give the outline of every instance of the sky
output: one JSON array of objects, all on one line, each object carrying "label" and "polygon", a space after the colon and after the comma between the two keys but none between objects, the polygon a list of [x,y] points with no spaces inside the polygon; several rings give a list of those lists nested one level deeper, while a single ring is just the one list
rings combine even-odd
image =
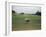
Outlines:
[{"label": "sky", "polygon": [[29,14],[34,14],[38,11],[41,11],[41,7],[37,6],[19,6],[13,5],[12,8],[12,10],[16,11],[18,13],[22,13],[23,12]]}]

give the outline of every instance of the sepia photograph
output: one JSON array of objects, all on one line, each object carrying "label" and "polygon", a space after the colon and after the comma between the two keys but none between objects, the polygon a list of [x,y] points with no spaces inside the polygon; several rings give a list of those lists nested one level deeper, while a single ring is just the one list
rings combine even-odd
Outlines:
[{"label": "sepia photograph", "polygon": [[16,5],[12,5],[12,31],[16,31],[29,30],[41,30],[41,7],[39,6],[22,6]]}]

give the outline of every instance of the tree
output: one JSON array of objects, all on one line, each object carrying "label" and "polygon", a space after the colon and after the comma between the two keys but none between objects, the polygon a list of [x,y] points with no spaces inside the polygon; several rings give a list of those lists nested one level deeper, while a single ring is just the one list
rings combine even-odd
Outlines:
[{"label": "tree", "polygon": [[17,13],[13,10],[12,9],[12,14],[15,15]]},{"label": "tree", "polygon": [[35,15],[41,16],[41,12],[37,11]]}]

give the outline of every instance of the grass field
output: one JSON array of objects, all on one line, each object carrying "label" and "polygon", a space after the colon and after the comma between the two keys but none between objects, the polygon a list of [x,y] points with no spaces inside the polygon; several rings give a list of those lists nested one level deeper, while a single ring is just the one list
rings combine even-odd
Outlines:
[{"label": "grass field", "polygon": [[[12,18],[12,31],[23,30],[40,30],[41,28],[41,16],[37,16],[27,15],[15,15],[17,16],[13,15]],[[27,18],[25,17],[30,18],[30,22],[29,23],[25,23],[25,20],[23,19]]]}]

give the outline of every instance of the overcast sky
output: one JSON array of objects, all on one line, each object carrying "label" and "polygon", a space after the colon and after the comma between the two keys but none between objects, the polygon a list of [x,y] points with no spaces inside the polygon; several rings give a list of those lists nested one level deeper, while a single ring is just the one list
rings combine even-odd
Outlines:
[{"label": "overcast sky", "polygon": [[21,13],[22,12],[30,14],[34,14],[38,11],[41,11],[41,7],[35,6],[17,6],[13,5],[12,8],[12,10],[16,11],[17,13]]}]

